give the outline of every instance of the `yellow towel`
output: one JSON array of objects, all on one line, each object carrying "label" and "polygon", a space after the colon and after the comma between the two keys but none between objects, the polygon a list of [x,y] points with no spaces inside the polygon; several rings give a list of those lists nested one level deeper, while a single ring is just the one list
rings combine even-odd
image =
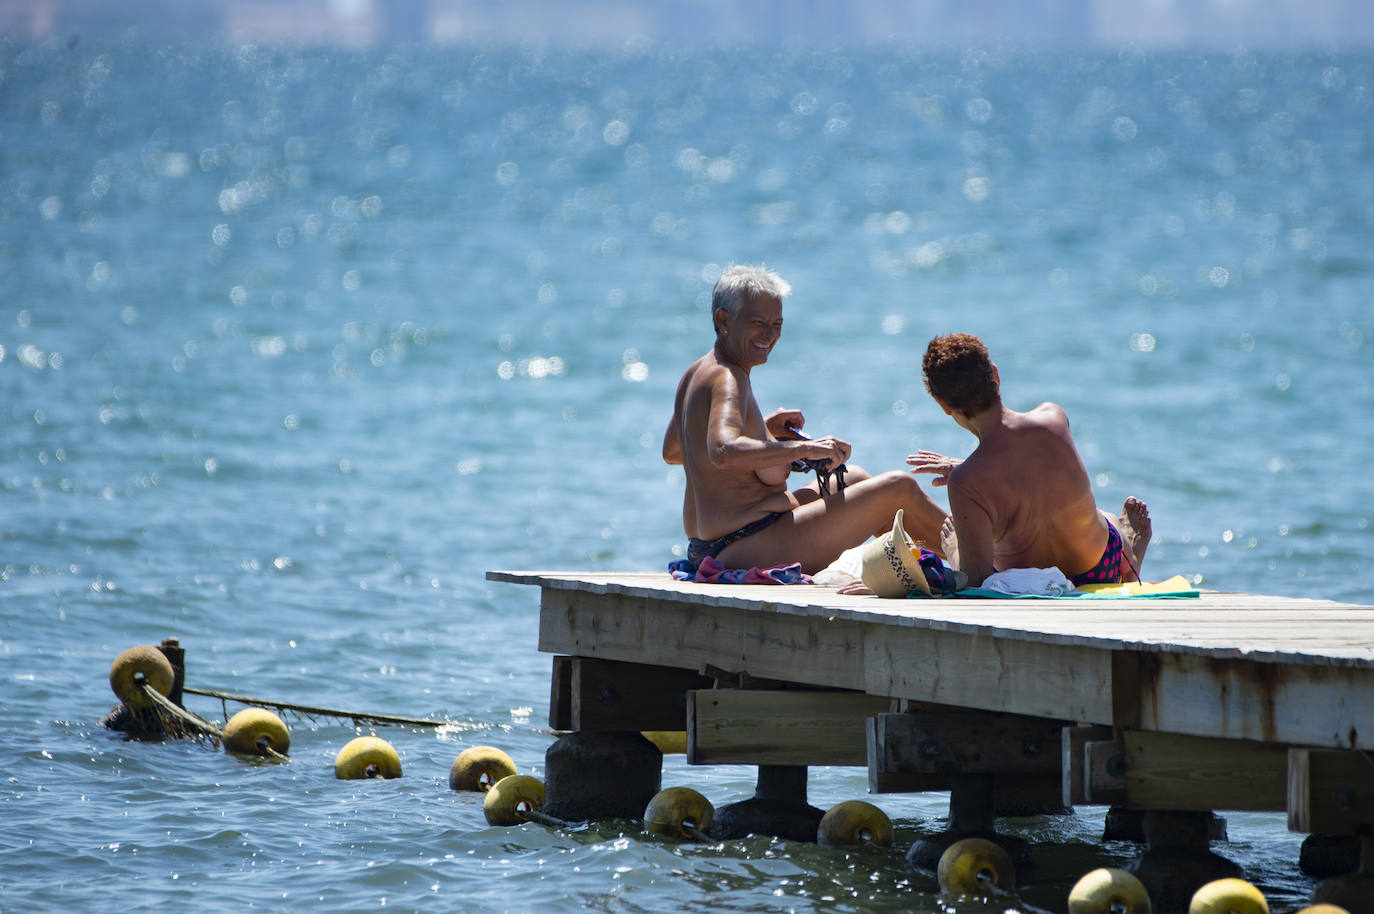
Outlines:
[{"label": "yellow towel", "polygon": [[1163,582],[1132,582],[1117,584],[1086,584],[1078,586],[1078,590],[1088,593],[1130,596],[1142,596],[1163,593],[1174,593],[1195,590],[1193,586],[1183,575],[1176,575]]}]

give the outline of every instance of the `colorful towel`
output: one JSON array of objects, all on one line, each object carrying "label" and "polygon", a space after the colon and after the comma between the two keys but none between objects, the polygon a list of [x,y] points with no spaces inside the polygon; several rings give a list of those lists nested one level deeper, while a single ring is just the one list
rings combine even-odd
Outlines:
[{"label": "colorful towel", "polygon": [[811,576],[801,572],[800,562],[766,568],[728,569],[713,556],[706,556],[695,569],[687,560],[679,560],[669,564],[669,570],[676,580],[703,583],[766,585],[809,584],[813,583]]}]

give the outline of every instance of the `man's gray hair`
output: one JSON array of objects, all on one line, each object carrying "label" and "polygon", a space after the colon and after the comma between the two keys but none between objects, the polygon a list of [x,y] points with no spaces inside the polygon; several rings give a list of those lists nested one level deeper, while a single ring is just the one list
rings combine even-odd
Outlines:
[{"label": "man's gray hair", "polygon": [[714,315],[717,309],[724,309],[730,317],[736,315],[744,302],[756,295],[768,295],[783,300],[791,291],[791,286],[776,273],[768,270],[763,264],[757,265],[730,265],[722,272],[713,289],[711,311],[714,326]]}]

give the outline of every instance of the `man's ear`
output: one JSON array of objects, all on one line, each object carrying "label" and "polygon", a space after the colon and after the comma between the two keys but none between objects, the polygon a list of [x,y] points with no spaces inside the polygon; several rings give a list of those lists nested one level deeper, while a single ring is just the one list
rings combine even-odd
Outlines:
[{"label": "man's ear", "polygon": [[718,333],[725,329],[725,325],[729,317],[729,313],[723,308],[716,308],[713,313],[713,318],[716,331]]}]

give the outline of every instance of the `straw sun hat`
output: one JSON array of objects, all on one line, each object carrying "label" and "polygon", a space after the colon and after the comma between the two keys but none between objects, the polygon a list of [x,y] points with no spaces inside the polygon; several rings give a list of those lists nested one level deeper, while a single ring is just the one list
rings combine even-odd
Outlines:
[{"label": "straw sun hat", "polygon": [[863,583],[879,597],[904,598],[913,591],[919,591],[927,596],[932,596],[930,586],[913,550],[914,546],[904,530],[902,509],[896,511],[892,531],[865,544],[861,552]]}]

